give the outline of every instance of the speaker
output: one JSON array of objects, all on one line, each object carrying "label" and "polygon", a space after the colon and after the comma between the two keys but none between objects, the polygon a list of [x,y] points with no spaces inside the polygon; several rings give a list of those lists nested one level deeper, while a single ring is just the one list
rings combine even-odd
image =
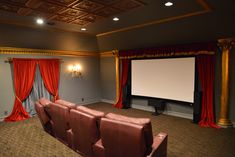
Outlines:
[{"label": "speaker", "polygon": [[198,91],[194,93],[194,98],[193,113],[193,123],[198,123],[201,119],[201,108],[202,104],[201,106],[202,100],[202,91]]}]

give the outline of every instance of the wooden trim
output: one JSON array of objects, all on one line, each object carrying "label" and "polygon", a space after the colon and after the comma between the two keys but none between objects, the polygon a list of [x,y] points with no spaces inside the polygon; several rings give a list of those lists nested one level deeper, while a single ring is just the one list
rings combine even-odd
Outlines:
[{"label": "wooden trim", "polygon": [[206,0],[196,0],[196,2],[204,9],[201,11],[197,11],[184,14],[176,16],[174,16],[166,18],[156,20],[140,24],[127,27],[111,31],[102,33],[95,35],[98,37],[107,35],[120,32],[128,31],[134,29],[140,28],[152,25],[164,23],[177,20],[186,18],[203,14],[205,14],[211,11],[212,9],[209,5],[209,4],[204,1]]},{"label": "wooden trim", "polygon": [[112,51],[108,51],[99,53],[99,54],[101,58],[108,57],[115,57],[117,52],[119,51],[117,50],[110,50]]},{"label": "wooden trim", "polygon": [[[8,63],[12,63],[13,62],[13,58],[9,57],[3,62]],[[61,64],[62,63],[64,62],[63,59],[59,59]]]},{"label": "wooden trim", "polygon": [[115,67],[116,81],[116,103],[118,103],[120,95],[120,61],[118,55],[118,53],[115,57]]},{"label": "wooden trim", "polygon": [[57,56],[61,56],[78,57],[98,57],[99,54],[97,52],[93,52],[77,51],[73,51],[55,50],[37,49],[24,48],[6,47],[0,47],[0,54],[17,54],[22,55],[26,54],[37,55],[42,55]]}]

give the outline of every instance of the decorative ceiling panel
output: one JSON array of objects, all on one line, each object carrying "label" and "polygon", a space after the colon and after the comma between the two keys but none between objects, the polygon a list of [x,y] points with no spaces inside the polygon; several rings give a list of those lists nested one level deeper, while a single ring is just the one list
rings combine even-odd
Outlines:
[{"label": "decorative ceiling panel", "polygon": [[137,1],[129,0],[121,0],[123,1],[119,1],[113,5],[115,8],[119,8],[126,11],[136,8],[137,8],[143,5],[143,4]]},{"label": "decorative ceiling panel", "polygon": [[0,9],[5,11],[9,11],[12,12],[17,13],[17,11],[21,8],[17,6],[13,6],[11,5],[6,3],[0,2]]},{"label": "decorative ceiling panel", "polygon": [[77,9],[81,9],[89,12],[93,12],[93,11],[98,9],[104,6],[98,3],[87,0],[82,0],[84,1],[81,1],[77,3],[74,5],[73,4],[73,8]]},{"label": "decorative ceiling panel", "polygon": [[52,13],[56,14],[60,11],[67,9],[66,8],[62,6],[55,5],[51,3],[46,3],[46,2],[42,4],[36,9],[36,10],[40,12],[47,13],[51,13],[54,14]]},{"label": "decorative ceiling panel", "polygon": [[0,10],[12,12],[22,16],[39,16],[45,18],[46,22],[50,22],[50,20],[76,24],[79,25],[86,25],[89,23],[93,23],[100,19],[105,17],[109,17],[119,13],[143,6],[145,4],[139,0],[0,0]]}]

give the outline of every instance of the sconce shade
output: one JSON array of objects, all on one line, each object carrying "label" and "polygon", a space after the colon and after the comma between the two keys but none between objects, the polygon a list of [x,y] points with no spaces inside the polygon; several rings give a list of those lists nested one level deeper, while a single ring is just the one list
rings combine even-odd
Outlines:
[{"label": "sconce shade", "polygon": [[72,77],[81,77],[82,73],[81,72],[81,66],[77,64],[75,65],[69,65],[69,67],[68,68],[72,75]]}]

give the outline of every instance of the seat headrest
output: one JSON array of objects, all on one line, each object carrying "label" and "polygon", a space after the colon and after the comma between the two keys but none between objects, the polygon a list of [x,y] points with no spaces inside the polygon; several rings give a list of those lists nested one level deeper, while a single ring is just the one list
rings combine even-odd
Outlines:
[{"label": "seat headrest", "polygon": [[56,99],[55,103],[68,107],[70,109],[76,109],[76,104],[71,102],[66,101],[61,99],[57,100]]},{"label": "seat headrest", "polygon": [[105,113],[100,111],[98,111],[88,108],[84,106],[77,106],[76,110],[77,109],[78,110],[86,113],[94,116],[98,118],[104,117]]},{"label": "seat headrest", "polygon": [[39,99],[39,103],[44,106],[45,106],[51,103],[51,101],[43,97]]}]

